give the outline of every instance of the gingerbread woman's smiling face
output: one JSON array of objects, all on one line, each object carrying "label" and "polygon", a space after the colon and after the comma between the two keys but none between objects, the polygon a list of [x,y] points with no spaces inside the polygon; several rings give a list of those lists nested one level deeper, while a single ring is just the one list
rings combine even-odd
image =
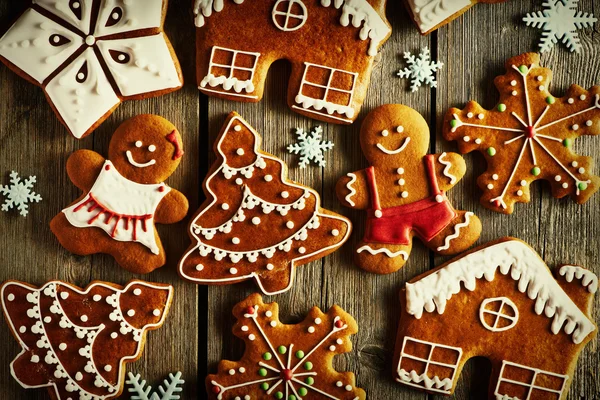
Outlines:
[{"label": "gingerbread woman's smiling face", "polygon": [[114,134],[109,146],[109,158],[122,176],[137,183],[148,184],[161,183],[169,177],[177,167],[183,154],[181,137],[174,126],[168,121],[160,117],[145,115],[141,115],[127,121],[120,126]]},{"label": "gingerbread woman's smiling face", "polygon": [[370,163],[375,166],[380,165],[388,165],[392,166],[408,159],[418,160],[426,154],[429,142],[429,129],[427,123],[419,113],[407,107],[400,105],[386,105],[378,108],[369,114],[362,125],[360,139],[363,152]]}]

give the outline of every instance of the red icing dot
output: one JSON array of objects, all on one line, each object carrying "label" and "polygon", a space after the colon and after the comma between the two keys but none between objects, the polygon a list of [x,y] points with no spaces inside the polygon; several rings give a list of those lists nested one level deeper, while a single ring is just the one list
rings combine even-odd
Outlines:
[{"label": "red icing dot", "polygon": [[344,324],[342,320],[337,320],[335,323],[335,327],[339,329],[340,328],[342,328]]},{"label": "red icing dot", "polygon": [[293,372],[289,369],[284,369],[281,373],[281,378],[285,380],[286,381],[291,381],[293,377]]},{"label": "red icing dot", "polygon": [[162,186],[158,188],[159,193],[160,192],[164,192],[165,190],[165,188],[166,187]]},{"label": "red icing dot", "polygon": [[110,165],[106,165],[105,168],[105,170],[108,170],[106,171],[110,170],[111,166]]},{"label": "red icing dot", "polygon": [[221,392],[221,388],[217,386],[213,386],[212,388],[212,392],[215,394],[217,394]]},{"label": "red icing dot", "polygon": [[526,132],[525,136],[530,139],[535,137],[536,133],[536,131],[535,127],[531,126],[525,128]]},{"label": "red icing dot", "polygon": [[250,314],[251,315],[255,313],[255,311],[254,307],[250,306],[246,308],[245,312],[246,314]]},{"label": "red icing dot", "polygon": [[497,207],[500,208],[501,206],[501,202],[499,200],[495,200],[493,204]]}]

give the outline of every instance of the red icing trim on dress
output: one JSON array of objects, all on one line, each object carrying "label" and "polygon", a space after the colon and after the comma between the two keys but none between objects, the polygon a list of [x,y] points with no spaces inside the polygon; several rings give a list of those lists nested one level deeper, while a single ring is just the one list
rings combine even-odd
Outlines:
[{"label": "red icing trim on dress", "polygon": [[180,158],[184,155],[183,146],[178,136],[177,135],[177,131],[173,130],[171,133],[166,136],[166,139],[175,146],[175,152],[172,159],[176,160]]}]

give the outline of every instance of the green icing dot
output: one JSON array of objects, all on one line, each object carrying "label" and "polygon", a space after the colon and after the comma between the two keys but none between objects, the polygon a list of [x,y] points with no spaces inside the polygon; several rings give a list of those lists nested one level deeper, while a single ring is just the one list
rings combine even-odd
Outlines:
[{"label": "green icing dot", "polygon": [[278,348],[278,352],[281,354],[285,354],[287,352],[287,348],[284,346],[279,346]]},{"label": "green icing dot", "polygon": [[582,191],[586,190],[588,186],[587,183],[583,182],[581,182],[578,184],[578,188]]},{"label": "green icing dot", "polygon": [[487,150],[487,154],[492,157],[496,155],[496,149],[493,147],[489,147]]},{"label": "green icing dot", "polygon": [[305,379],[305,383],[308,385],[312,385],[314,382],[314,378],[312,377],[308,377]]},{"label": "green icing dot", "polygon": [[535,167],[531,169],[531,174],[535,176],[539,176],[541,172],[541,169],[539,167]]},{"label": "green icing dot", "polygon": [[454,119],[450,121],[450,124],[452,128],[456,128],[458,125],[458,121]]},{"label": "green icing dot", "polygon": [[302,350],[300,350],[295,353],[296,357],[300,359],[304,358],[305,354]]},{"label": "green icing dot", "polygon": [[264,368],[260,368],[258,372],[259,375],[263,377],[267,375],[267,370]]},{"label": "green icing dot", "polygon": [[499,104],[497,109],[501,112],[505,112],[507,108],[505,104],[501,103],[502,104]]},{"label": "green icing dot", "polygon": [[265,382],[264,381],[261,385],[261,388],[264,390],[268,390],[269,388],[269,384]]},{"label": "green icing dot", "polygon": [[312,362],[308,361],[309,362],[304,363],[304,368],[307,370],[312,370],[313,366]]},{"label": "green icing dot", "polygon": [[289,395],[288,398],[288,400],[296,400],[296,396],[294,395]]},{"label": "green icing dot", "polygon": [[562,143],[563,143],[564,147],[570,148],[572,144],[572,140],[567,138],[565,139],[564,139]]},{"label": "green icing dot", "polygon": [[307,393],[307,389],[303,387],[302,387],[298,389],[298,394],[301,396],[305,396]]},{"label": "green icing dot", "polygon": [[267,352],[262,355],[264,356],[262,356],[264,360],[268,361],[272,359],[272,356],[270,352]]},{"label": "green icing dot", "polygon": [[284,396],[282,392],[276,392],[275,394],[275,398],[278,399],[283,399]]},{"label": "green icing dot", "polygon": [[520,72],[524,74],[524,73],[528,72],[528,68],[524,65],[521,65],[519,68]]},{"label": "green icing dot", "polygon": [[553,96],[549,96],[546,98],[546,102],[551,105],[555,103],[555,98]]}]

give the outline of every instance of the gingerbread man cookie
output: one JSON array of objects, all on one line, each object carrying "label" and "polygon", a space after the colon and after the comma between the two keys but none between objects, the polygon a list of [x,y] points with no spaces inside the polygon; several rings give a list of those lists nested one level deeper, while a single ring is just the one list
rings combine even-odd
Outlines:
[{"label": "gingerbread man cookie", "polygon": [[317,259],[335,251],[348,239],[351,229],[350,221],[339,215],[321,208],[319,194],[308,187],[294,183],[287,178],[287,167],[282,160],[262,151],[260,147],[261,136],[235,112],[229,115],[215,143],[217,158],[203,184],[207,199],[190,223],[189,234],[193,244],[180,262],[179,272],[184,279],[200,284],[225,285],[254,278],[264,294],[273,294],[288,291],[293,283],[296,267]]},{"label": "gingerbread man cookie", "polygon": [[244,355],[240,361],[220,361],[217,374],[206,377],[206,386],[210,399],[217,400],[252,399],[265,399],[306,400],[317,399],[362,400],[366,398],[365,392],[355,386],[355,377],[353,373],[336,371],[332,365],[334,356],[352,351],[352,344],[349,338],[359,330],[353,318],[336,305],[325,314],[315,306],[303,321],[297,324],[289,325],[280,322],[277,303],[264,304],[260,295],[254,294],[235,306],[233,313],[238,320],[232,332],[245,342],[246,348]]},{"label": "gingerbread man cookie", "polygon": [[593,295],[598,290],[598,278],[592,272],[577,266],[565,265],[558,269],[555,278],[538,254],[524,242],[511,238],[504,238],[480,247],[410,281],[402,292],[401,318],[398,330],[395,355],[395,377],[398,382],[433,393],[451,395],[456,387],[462,368],[468,360],[474,357],[486,357],[492,364],[489,399],[566,399],[573,379],[578,358],[585,346],[598,332],[592,316]]},{"label": "gingerbread man cookie", "polygon": [[368,211],[365,236],[358,246],[355,257],[358,265],[368,271],[383,274],[396,271],[404,265],[410,253],[414,236],[420,238],[427,247],[441,255],[455,254],[468,248],[478,239],[481,231],[481,223],[473,213],[455,210],[444,193],[454,186],[463,176],[466,168],[463,160],[459,155],[451,153],[427,155],[430,135],[428,125],[421,115],[411,108],[401,105],[384,105],[371,112],[363,123],[360,136],[361,148],[371,167],[360,171],[349,173],[338,181],[336,192],[340,200],[345,206]]},{"label": "gingerbread man cookie", "polygon": [[64,282],[51,281],[39,288],[18,281],[10,281],[2,284],[1,293],[3,312],[13,334],[23,349],[11,364],[11,374],[25,389],[47,387],[51,398],[57,400],[82,399],[112,399],[120,396],[125,382],[125,364],[139,359],[142,355],[147,331],[157,329],[163,325],[172,300],[173,288],[168,285],[155,284],[134,280],[124,287],[104,282],[93,282],[84,290]]},{"label": "gingerbread man cookie", "polygon": [[501,95],[499,104],[493,110],[487,110],[471,100],[463,110],[453,108],[448,111],[444,123],[443,134],[446,140],[456,140],[462,153],[478,151],[484,155],[489,169],[478,178],[478,185],[484,192],[480,202],[483,206],[497,212],[509,214],[513,211],[516,202],[530,202],[530,185],[537,180],[545,180],[550,183],[553,197],[561,198],[569,195],[579,204],[585,203],[600,186],[600,179],[592,174],[593,162],[591,158],[577,155],[572,150],[573,141],[581,135],[600,135],[600,85],[587,90],[575,85],[571,86],[564,97],[556,98],[548,91],[552,76],[551,70],[539,66],[540,56],[535,53],[526,53],[508,60],[506,64],[506,74],[496,78],[495,84]]},{"label": "gingerbread man cookie", "polygon": [[152,115],[140,115],[123,123],[114,134],[110,143],[108,160],[90,150],[79,150],[68,158],[67,171],[72,182],[85,194],[55,217],[50,224],[51,229],[63,246],[71,252],[80,255],[103,253],[111,254],[122,267],[136,273],[148,273],[164,265],[166,261],[165,253],[154,223],[171,224],[181,221],[187,214],[188,202],[183,194],[163,183],[177,168],[183,154],[181,137],[175,127],[164,118]]}]

